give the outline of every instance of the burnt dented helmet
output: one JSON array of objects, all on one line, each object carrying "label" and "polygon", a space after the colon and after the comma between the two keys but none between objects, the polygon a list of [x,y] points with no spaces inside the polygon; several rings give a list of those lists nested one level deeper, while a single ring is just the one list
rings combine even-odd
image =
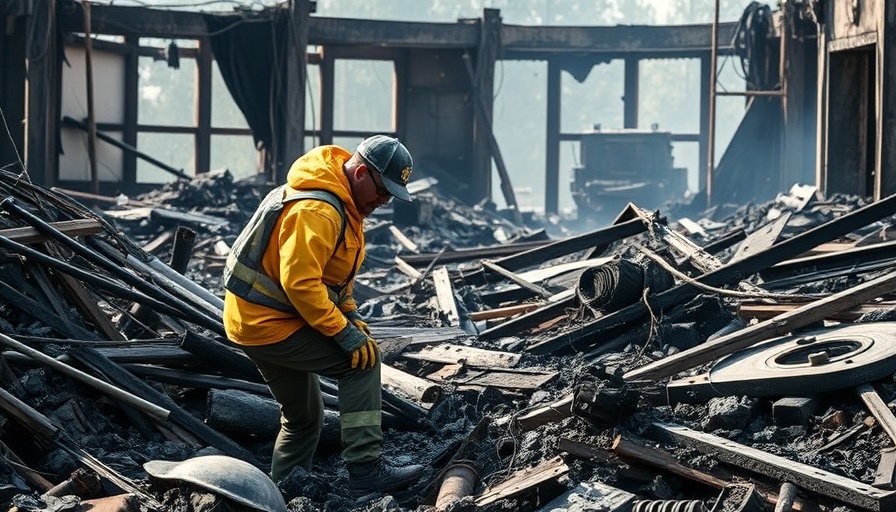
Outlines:
[{"label": "burnt dented helmet", "polygon": [[146,473],[155,478],[188,482],[221,495],[243,505],[267,512],[287,512],[286,504],[279,489],[269,476],[261,470],[249,463],[232,457],[220,455],[207,455],[180,461],[151,460],[142,465]]}]

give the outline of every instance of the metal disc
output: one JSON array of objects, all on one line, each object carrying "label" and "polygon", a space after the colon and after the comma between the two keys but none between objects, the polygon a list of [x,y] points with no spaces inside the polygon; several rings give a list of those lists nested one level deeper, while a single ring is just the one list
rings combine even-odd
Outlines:
[{"label": "metal disc", "polygon": [[822,329],[773,339],[728,356],[718,361],[708,373],[710,385],[722,394],[747,394],[751,396],[786,395],[791,396],[807,396],[822,392],[846,388],[888,376],[896,372],[896,322],[878,322]]}]

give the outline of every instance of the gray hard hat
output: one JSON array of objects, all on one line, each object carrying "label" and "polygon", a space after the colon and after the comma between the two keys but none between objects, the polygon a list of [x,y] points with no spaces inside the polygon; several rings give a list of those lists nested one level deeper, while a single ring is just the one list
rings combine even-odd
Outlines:
[{"label": "gray hard hat", "polygon": [[358,146],[357,151],[371,167],[380,173],[384,184],[392,196],[407,202],[411,202],[411,197],[406,188],[409,179],[413,168],[413,160],[408,150],[398,139],[385,135],[374,135],[366,139]]},{"label": "gray hard hat", "polygon": [[217,493],[238,503],[267,512],[287,512],[286,505],[280,490],[267,474],[249,463],[232,457],[220,455],[207,455],[180,461],[151,460],[142,465],[146,473],[153,477],[163,479],[182,480]]}]

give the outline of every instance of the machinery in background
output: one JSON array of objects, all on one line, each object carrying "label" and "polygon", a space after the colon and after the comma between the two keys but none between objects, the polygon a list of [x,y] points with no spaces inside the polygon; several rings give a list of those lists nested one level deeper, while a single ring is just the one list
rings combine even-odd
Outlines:
[{"label": "machinery in background", "polygon": [[682,199],[687,189],[687,168],[674,168],[672,152],[672,136],[671,132],[626,129],[609,131],[601,130],[598,125],[594,131],[582,134],[580,141],[580,154],[581,166],[574,168],[574,178],[571,184],[573,198],[576,203],[579,221],[610,222],[630,201],[643,208],[652,209],[660,207],[665,201]]}]

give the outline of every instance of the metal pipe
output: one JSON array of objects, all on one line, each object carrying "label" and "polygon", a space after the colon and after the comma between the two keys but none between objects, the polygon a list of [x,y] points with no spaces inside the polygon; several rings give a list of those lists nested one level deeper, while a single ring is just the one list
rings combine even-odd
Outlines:
[{"label": "metal pipe", "polygon": [[714,16],[712,25],[711,48],[710,80],[709,97],[709,116],[707,149],[706,190],[706,208],[712,207],[712,182],[714,167],[714,158],[716,107],[717,67],[718,49],[718,40],[720,0],[715,0],[714,5]]},{"label": "metal pipe", "polygon": [[[175,290],[181,295],[185,302],[202,309],[204,314],[216,319],[220,321],[223,315],[223,306],[218,308],[209,303],[201,297],[170,279],[168,275],[177,275],[182,279],[186,279],[181,275],[169,268],[169,274],[164,274],[147,264],[131,255],[127,255],[126,259],[127,263],[141,272],[151,276],[160,282],[160,284],[170,290]],[[159,261],[161,267],[163,266],[168,267]]]},{"label": "metal pipe", "polygon": [[219,317],[212,316],[163,289],[148,282],[144,279],[129,271],[113,264],[106,258],[92,249],[83,245],[16,203],[11,195],[0,201],[0,208],[21,218],[40,232],[49,236],[75,253],[109,272],[145,294],[155,298],[159,301],[169,303],[164,309],[169,310],[173,309],[180,311],[171,315],[181,319],[187,314],[192,315],[184,319],[197,323],[214,331],[219,334],[223,334],[223,327]]},{"label": "metal pipe", "polygon": [[[172,167],[140,151],[135,147],[120,141],[99,131],[96,131],[96,137],[116,147],[132,154],[174,175],[179,178],[191,181],[192,177],[180,170]],[[83,123],[66,115],[63,119],[63,124],[81,129],[88,132],[88,127]]]},{"label": "metal pipe", "polygon": [[35,360],[44,364],[62,373],[126,403],[135,407],[160,421],[167,421],[170,411],[86,373],[59,361],[41,352],[15,340],[4,334],[0,333],[0,343]]},{"label": "metal pipe", "polygon": [[92,274],[86,271],[42,253],[31,248],[0,235],[0,247],[33,260],[37,262],[60,271],[78,279],[103,289],[116,293],[122,298],[150,305],[155,308],[175,316],[178,315],[178,310],[166,304],[98,275]]},{"label": "metal pipe", "polygon": [[774,512],[792,512],[794,503],[796,498],[797,489],[795,485],[789,482],[784,482],[780,487]]},{"label": "metal pipe", "polygon": [[755,97],[759,96],[764,97],[784,97],[784,91],[778,90],[756,90],[754,91],[720,91],[715,94],[718,96],[734,96]]},{"label": "metal pipe", "polygon": [[447,468],[445,472],[439,492],[436,499],[435,506],[437,510],[442,510],[446,508],[451,504],[467,496],[471,495],[479,479],[479,473],[475,466],[467,462],[458,462]]},{"label": "metal pipe", "polygon": [[[222,312],[224,305],[223,300],[205,288],[177,272],[169,266],[154,256],[147,263],[148,266],[167,278],[206,301],[210,305]],[[129,255],[128,261],[131,262]]]}]

